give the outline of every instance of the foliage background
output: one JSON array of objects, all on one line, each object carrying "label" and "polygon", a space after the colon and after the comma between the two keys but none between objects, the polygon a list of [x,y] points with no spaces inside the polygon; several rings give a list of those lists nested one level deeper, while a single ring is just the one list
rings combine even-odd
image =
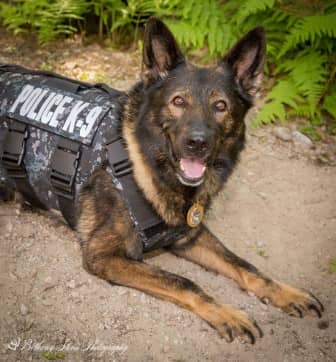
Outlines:
[{"label": "foliage background", "polygon": [[140,45],[141,34],[146,20],[149,16],[159,16],[167,23],[186,52],[205,49],[204,61],[222,56],[240,36],[255,26],[263,24],[267,33],[267,54],[268,60],[267,73],[270,79],[265,86],[267,92],[264,105],[253,122],[258,125],[278,120],[282,122],[293,116],[302,116],[308,121],[303,131],[312,137],[317,137],[315,127],[324,125],[330,133],[336,134],[336,87],[335,83],[336,63],[336,0],[284,0],[280,1],[270,0],[202,0],[138,0],[8,0],[0,2],[0,22],[16,34],[22,32],[32,32],[37,34],[39,42],[43,45],[53,41],[61,36],[69,36],[78,32],[88,35],[95,34],[102,40],[107,40],[115,46],[130,44]]}]

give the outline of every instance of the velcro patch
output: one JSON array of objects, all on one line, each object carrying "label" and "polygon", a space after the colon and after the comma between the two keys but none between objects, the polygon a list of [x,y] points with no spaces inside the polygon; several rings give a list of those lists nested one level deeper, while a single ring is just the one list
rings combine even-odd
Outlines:
[{"label": "velcro patch", "polygon": [[4,93],[7,101],[3,114],[8,117],[28,124],[67,138],[89,145],[91,144],[96,131],[102,119],[108,111],[110,107],[102,101],[92,101],[85,100],[79,95],[58,89],[50,87],[44,84],[36,84],[30,82],[28,83],[23,83],[22,88],[12,84],[7,85]]}]

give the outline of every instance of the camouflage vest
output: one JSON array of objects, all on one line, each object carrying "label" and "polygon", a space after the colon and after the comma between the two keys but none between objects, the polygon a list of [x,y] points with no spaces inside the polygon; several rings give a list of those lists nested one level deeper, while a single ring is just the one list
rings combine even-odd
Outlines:
[{"label": "camouflage vest", "polygon": [[78,196],[81,189],[96,170],[108,164],[107,169],[111,176],[111,180],[122,195],[143,246],[144,251],[168,245],[185,234],[186,227],[170,227],[164,223],[146,200],[134,181],[131,164],[120,132],[119,110],[123,93],[101,84],[94,85],[76,81],[48,72],[31,71],[15,65],[0,65],[0,177],[13,180],[18,191],[33,205],[46,209],[59,209],[70,226],[76,227],[76,208]]}]

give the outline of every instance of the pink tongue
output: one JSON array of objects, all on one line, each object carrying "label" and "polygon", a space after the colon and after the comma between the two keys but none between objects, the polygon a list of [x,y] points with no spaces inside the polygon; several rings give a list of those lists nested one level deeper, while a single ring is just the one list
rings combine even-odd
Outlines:
[{"label": "pink tongue", "polygon": [[202,177],[204,172],[205,168],[204,164],[199,161],[183,158],[180,161],[181,168],[185,175],[189,178],[198,178]]}]

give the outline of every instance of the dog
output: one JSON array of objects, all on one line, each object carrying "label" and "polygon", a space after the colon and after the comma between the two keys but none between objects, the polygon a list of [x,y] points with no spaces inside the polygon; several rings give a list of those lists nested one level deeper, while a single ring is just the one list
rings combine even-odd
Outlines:
[{"label": "dog", "polygon": [[[166,248],[169,252],[234,280],[244,290],[252,292],[264,303],[270,303],[291,315],[301,317],[308,315],[321,317],[323,306],[317,298],[308,292],[291,287],[267,276],[252,265],[234,254],[221,243],[202,222],[203,215],[209,208],[213,199],[220,191],[236,165],[245,142],[245,129],[244,118],[260,88],[265,61],[266,42],[263,27],[257,27],[244,36],[215,66],[207,68],[196,67],[186,61],[171,32],[159,19],[150,18],[146,26],[144,37],[141,79],[123,98],[120,114],[123,138],[128,150],[136,183],[142,193],[165,223],[172,226],[190,226],[182,237]],[[263,334],[258,324],[243,312],[217,302],[193,282],[185,278],[165,271],[144,262],[136,232],[124,200],[112,182],[109,174],[102,168],[95,172],[82,190],[78,203],[77,230],[81,239],[84,266],[88,272],[113,284],[131,287],[161,299],[170,301],[198,315],[216,330],[226,341],[231,342],[237,337],[253,344]]]}]

